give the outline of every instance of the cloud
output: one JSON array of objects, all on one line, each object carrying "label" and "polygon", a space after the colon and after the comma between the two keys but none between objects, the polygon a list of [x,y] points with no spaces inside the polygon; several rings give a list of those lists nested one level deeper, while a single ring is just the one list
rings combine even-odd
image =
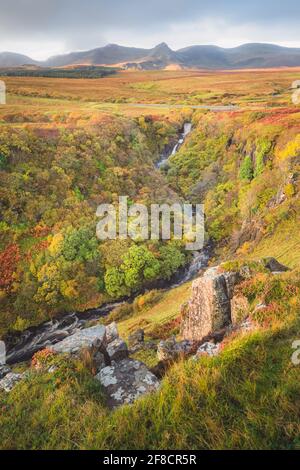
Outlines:
[{"label": "cloud", "polygon": [[0,50],[16,47],[19,52],[42,56],[74,49],[86,49],[103,45],[109,42],[118,42],[123,44],[150,47],[157,42],[168,41],[173,48],[179,48],[192,43],[213,43],[221,45],[234,45],[244,41],[259,41],[300,44],[300,39],[298,34],[300,23],[300,2],[295,0],[286,0],[283,7],[282,0],[253,0],[249,3],[237,0],[153,0],[146,2],[139,0],[63,0],[0,0]]}]

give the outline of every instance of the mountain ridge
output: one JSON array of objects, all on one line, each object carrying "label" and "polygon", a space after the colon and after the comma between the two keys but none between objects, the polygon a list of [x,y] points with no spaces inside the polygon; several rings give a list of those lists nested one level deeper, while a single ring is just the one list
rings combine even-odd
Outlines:
[{"label": "mountain ridge", "polygon": [[213,45],[193,45],[176,50],[172,50],[164,41],[151,49],[124,46],[112,44],[84,51],[77,51],[51,57],[44,61],[36,61],[25,55],[9,52],[0,52],[0,67],[12,67],[32,64],[44,67],[63,67],[73,65],[88,65],[117,66],[125,69],[142,70],[161,70],[173,66],[184,69],[192,68],[205,69],[230,69],[253,68],[292,67],[300,66],[300,48],[292,48],[266,43],[247,43],[233,48],[224,48]]}]

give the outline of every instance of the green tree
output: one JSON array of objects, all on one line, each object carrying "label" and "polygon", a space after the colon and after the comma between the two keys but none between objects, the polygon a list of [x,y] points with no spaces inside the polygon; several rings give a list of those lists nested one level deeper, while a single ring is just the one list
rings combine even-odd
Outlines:
[{"label": "green tree", "polygon": [[86,227],[82,227],[78,229],[73,228],[68,230],[64,238],[62,245],[62,254],[67,261],[92,261],[99,257],[98,244],[97,239],[91,228]]},{"label": "green tree", "polygon": [[160,269],[160,263],[150,251],[144,246],[133,245],[128,251],[124,257],[122,268],[125,274],[125,282],[126,286],[133,290],[137,290],[143,285],[144,281],[151,281],[159,277]]},{"label": "green tree", "polygon": [[263,173],[263,172],[265,168],[265,160],[272,147],[272,143],[268,140],[263,139],[259,142],[256,154],[255,164],[254,177],[256,177]]},{"label": "green tree", "polygon": [[252,160],[250,156],[246,156],[243,161],[240,170],[240,178],[243,180],[251,181],[253,178],[253,167]]},{"label": "green tree", "polygon": [[0,155],[0,170],[4,169],[5,168],[7,163],[7,159],[5,155],[1,154]]},{"label": "green tree", "polygon": [[105,287],[108,294],[113,297],[121,297],[126,295],[130,293],[129,292],[125,285],[125,276],[123,271],[119,268],[113,267],[109,267],[106,272],[104,279],[105,283]]},{"label": "green tree", "polygon": [[181,267],[185,264],[185,258],[184,254],[179,250],[181,249],[173,244],[167,244],[169,245],[163,246],[159,249],[160,257],[160,274],[163,279],[170,279],[173,274]]}]

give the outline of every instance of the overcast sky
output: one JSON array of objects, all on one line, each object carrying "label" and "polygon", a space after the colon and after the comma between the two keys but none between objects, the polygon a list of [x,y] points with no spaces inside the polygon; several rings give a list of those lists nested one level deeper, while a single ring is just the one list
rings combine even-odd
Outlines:
[{"label": "overcast sky", "polygon": [[214,44],[225,47],[231,47],[247,42],[267,42],[290,46],[300,47],[300,0],[253,0],[249,1],[235,0],[0,0],[0,51],[10,51],[19,52],[30,56],[34,59],[43,59],[55,54],[63,53],[73,50],[84,50],[112,43],[141,47],[152,47],[161,42],[167,42],[171,48],[176,49],[194,44]]}]

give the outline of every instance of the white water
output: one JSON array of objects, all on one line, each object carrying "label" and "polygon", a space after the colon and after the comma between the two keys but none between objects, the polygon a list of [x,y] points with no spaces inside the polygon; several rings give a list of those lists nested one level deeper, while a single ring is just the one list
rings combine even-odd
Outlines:
[{"label": "white water", "polygon": [[184,142],[188,134],[191,132],[192,128],[192,124],[188,122],[184,124],[183,131],[180,135],[178,140],[174,146],[170,154],[170,155],[165,156],[163,155],[156,165],[157,168],[162,168],[167,162],[170,156],[171,156],[175,155],[181,146]]},{"label": "white water", "polygon": [[[42,324],[36,327],[30,328],[21,333],[14,346],[8,350],[7,359],[7,364],[15,364],[30,359],[36,351],[43,349],[63,339],[79,330],[84,328],[87,323],[92,320],[96,320],[106,315],[122,302],[110,303],[98,308],[83,312],[74,312],[65,314],[60,317]],[[187,269],[179,274],[176,281],[169,285],[169,289],[174,288],[188,281],[194,277],[200,269],[206,266],[209,259],[210,254],[208,249],[205,249],[200,252],[194,252],[192,261]],[[179,138],[170,155],[159,162],[156,167],[160,167],[168,160],[169,156],[174,155],[183,143],[186,137],[191,131],[192,127],[191,123],[185,123],[183,130]]]}]

